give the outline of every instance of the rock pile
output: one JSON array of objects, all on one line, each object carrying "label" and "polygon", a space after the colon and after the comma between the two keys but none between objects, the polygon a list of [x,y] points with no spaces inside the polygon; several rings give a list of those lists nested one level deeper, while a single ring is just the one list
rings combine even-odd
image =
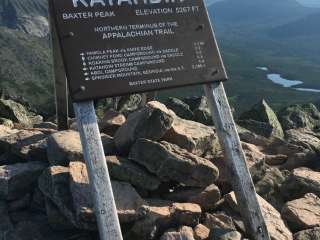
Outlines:
[{"label": "rock pile", "polygon": [[[180,239],[193,240],[233,240],[250,238],[244,226],[232,187],[233,180],[221,150],[204,98],[188,98],[182,99],[169,99],[166,106],[158,102],[150,102],[145,106],[125,115],[113,110],[106,111],[100,121],[101,136],[104,146],[118,213],[124,238],[130,240],[176,240]],[[40,239],[59,240],[99,240],[86,166],[83,157],[79,134],[76,130],[57,131],[54,123],[34,122],[34,118],[11,103],[12,108],[0,102],[5,110],[0,110],[0,215],[2,220],[0,224],[0,239],[21,240],[36,240]],[[239,132],[261,206],[272,240],[320,240],[320,152],[319,111],[313,105],[289,107],[277,115],[264,100],[252,108],[239,119]]]}]

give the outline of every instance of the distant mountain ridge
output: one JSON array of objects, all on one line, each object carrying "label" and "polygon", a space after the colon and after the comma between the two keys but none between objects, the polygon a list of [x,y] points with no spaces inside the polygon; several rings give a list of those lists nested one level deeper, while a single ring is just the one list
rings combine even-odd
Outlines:
[{"label": "distant mountain ridge", "polygon": [[235,29],[239,26],[244,25],[248,28],[249,27],[253,27],[271,25],[279,25],[293,21],[310,14],[316,10],[301,6],[297,1],[293,0],[224,0],[210,5],[208,9],[215,22],[219,24],[234,26]]},{"label": "distant mountain ridge", "polygon": [[[306,7],[309,7],[320,8],[320,1],[318,0],[296,0],[298,3]],[[207,4],[210,5],[220,1],[225,1],[223,0],[206,0]]]},{"label": "distant mountain ridge", "polygon": [[281,37],[297,37],[304,36],[311,37],[309,36],[319,35],[320,37],[320,12],[318,13],[309,15],[303,18],[298,20],[275,28],[268,32],[271,36],[276,38]]},{"label": "distant mountain ridge", "polygon": [[2,0],[0,3],[0,26],[4,26],[12,29],[16,29],[28,34],[33,35],[39,37],[43,37],[48,35],[49,31],[47,16],[47,0]]}]

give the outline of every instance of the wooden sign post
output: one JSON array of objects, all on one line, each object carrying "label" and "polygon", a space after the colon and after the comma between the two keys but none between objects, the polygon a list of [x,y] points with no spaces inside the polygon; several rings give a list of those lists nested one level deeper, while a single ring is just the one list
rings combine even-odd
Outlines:
[{"label": "wooden sign post", "polygon": [[77,121],[78,129],[80,133],[81,141],[83,148],[84,158],[86,162],[91,188],[97,221],[101,240],[122,240],[120,225],[117,215],[117,211],[115,203],[109,174],[100,135],[93,103],[92,101],[87,101],[89,102],[74,103],[74,108]]},{"label": "wooden sign post", "polygon": [[[233,177],[233,186],[248,233],[255,240],[270,240],[266,225],[256,195],[255,189],[247,167],[245,157],[222,83],[227,77],[224,67],[203,0],[50,0],[50,14],[54,17],[53,34],[57,33],[60,45],[54,41],[53,46],[56,53],[61,51],[66,72],[57,72],[56,77],[67,76],[69,91],[73,102],[88,172],[101,240],[121,240],[122,237],[111,185],[92,100],[107,97],[115,98],[127,94],[153,92],[163,89],[203,84],[221,145],[224,151],[228,165]],[[62,85],[56,84],[58,104],[65,107],[65,81],[61,80]],[[55,66],[61,64],[61,56],[55,54]],[[143,95],[145,102],[154,97],[154,94]],[[54,35],[53,40],[58,41]]]},{"label": "wooden sign post", "polygon": [[57,30],[56,31],[55,21],[52,15],[53,9],[52,3],[53,2],[49,1],[49,21],[51,32],[51,44],[53,60],[53,71],[56,101],[56,105],[57,123],[59,130],[67,130],[69,126],[68,121],[69,110],[68,109],[68,97],[67,82],[65,70],[61,54],[61,50],[60,43],[58,39]]}]

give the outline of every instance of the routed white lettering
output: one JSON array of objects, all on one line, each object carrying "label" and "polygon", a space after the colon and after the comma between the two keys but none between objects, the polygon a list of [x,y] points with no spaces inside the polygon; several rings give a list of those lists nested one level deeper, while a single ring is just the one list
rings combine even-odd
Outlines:
[{"label": "routed white lettering", "polygon": [[78,7],[78,6],[79,1],[82,5],[83,3],[83,6],[88,7],[88,5],[86,1],[84,0],[73,0],[73,5],[74,7]]},{"label": "routed white lettering", "polygon": [[102,6],[106,6],[105,2],[103,1],[105,0],[91,0],[90,5],[92,8],[95,4],[99,4],[99,2]]},{"label": "routed white lettering", "polygon": [[155,4],[166,3],[166,4],[178,2],[183,2],[186,0],[72,0],[74,8],[75,7],[80,7],[78,6],[87,7],[94,7],[97,5],[107,6],[111,6],[118,5],[116,6],[129,5],[137,5],[142,4],[146,5],[151,4]]}]

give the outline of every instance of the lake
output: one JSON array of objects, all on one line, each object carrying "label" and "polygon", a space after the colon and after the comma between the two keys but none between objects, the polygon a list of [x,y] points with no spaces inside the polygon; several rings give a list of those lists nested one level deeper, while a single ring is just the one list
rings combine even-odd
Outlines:
[{"label": "lake", "polygon": [[266,76],[266,77],[274,83],[282,86],[286,88],[292,88],[298,91],[311,92],[319,92],[320,94],[320,89],[303,88],[297,87],[293,87],[295,86],[303,84],[303,81],[299,80],[292,80],[286,79],[281,76],[281,74],[273,73],[268,73],[270,72],[268,68],[266,67],[257,66],[256,69],[266,72],[268,72]]}]

